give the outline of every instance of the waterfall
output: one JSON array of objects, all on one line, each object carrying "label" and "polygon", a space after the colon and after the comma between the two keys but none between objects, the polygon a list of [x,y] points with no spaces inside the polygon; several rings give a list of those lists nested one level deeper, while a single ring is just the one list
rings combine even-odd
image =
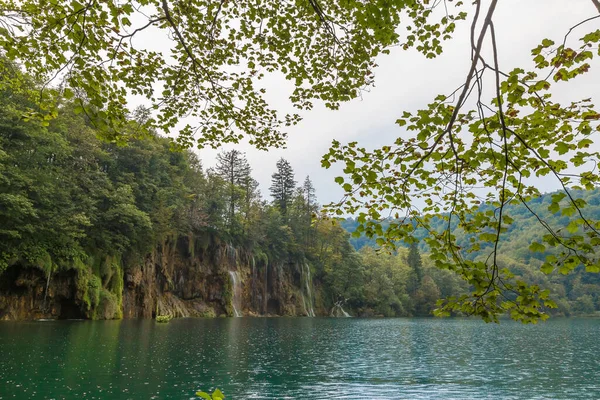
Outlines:
[{"label": "waterfall", "polygon": [[309,316],[309,313],[307,307],[306,300],[304,295],[304,291],[301,289],[302,302],[304,310],[305,315]]},{"label": "waterfall", "polygon": [[268,293],[268,265],[269,267],[268,261],[265,265],[264,279],[263,286],[263,314],[267,314]]},{"label": "waterfall", "polygon": [[237,251],[234,246],[230,243],[229,242],[226,246],[226,255],[228,260],[231,265],[235,265],[236,264],[237,256]]},{"label": "waterfall", "polygon": [[43,308],[44,313],[47,309],[47,297],[49,288],[50,280],[52,272],[51,266],[50,269],[50,270],[47,275],[47,280],[44,294],[43,307]]},{"label": "waterfall", "polygon": [[347,318],[352,317],[343,309],[342,305],[342,301],[337,301],[334,305],[331,311],[330,316],[333,317],[345,317]]},{"label": "waterfall", "polygon": [[242,295],[241,290],[241,281],[239,275],[237,271],[228,271],[231,278],[232,284],[233,293],[232,300],[232,305],[235,317],[242,317],[242,310],[241,299]]},{"label": "waterfall", "polygon": [[307,263],[304,263],[303,268],[305,283],[308,299],[308,308],[304,296],[303,292],[303,298],[304,306],[308,317],[315,317],[313,306],[312,291],[311,292],[312,282],[310,273],[310,269]]}]

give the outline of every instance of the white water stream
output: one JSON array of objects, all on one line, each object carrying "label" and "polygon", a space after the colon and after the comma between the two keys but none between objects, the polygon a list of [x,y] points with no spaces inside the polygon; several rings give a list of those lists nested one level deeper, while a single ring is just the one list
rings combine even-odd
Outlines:
[{"label": "white water stream", "polygon": [[242,317],[242,308],[241,299],[242,295],[241,280],[237,271],[228,271],[231,278],[232,284],[233,293],[232,300],[232,305],[235,317]]},{"label": "white water stream", "polygon": [[312,293],[311,286],[312,288],[312,283],[309,266],[305,263],[303,266],[303,274],[305,279],[305,283],[308,299],[308,307],[306,301],[304,297],[304,293],[302,293],[305,311],[309,317],[315,317],[315,313],[314,313]]},{"label": "white water stream", "polygon": [[350,318],[351,316],[343,309],[342,305],[342,301],[337,301],[334,305],[330,313],[331,317],[341,317]]}]

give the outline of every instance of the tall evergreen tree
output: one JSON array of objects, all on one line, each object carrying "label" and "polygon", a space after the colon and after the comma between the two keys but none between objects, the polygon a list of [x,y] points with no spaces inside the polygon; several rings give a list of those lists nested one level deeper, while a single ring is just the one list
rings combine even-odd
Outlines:
[{"label": "tall evergreen tree", "polygon": [[293,198],[296,182],[294,179],[294,172],[289,162],[282,158],[276,163],[277,171],[272,176],[272,184],[270,188],[274,203],[279,209],[281,213],[284,217],[287,216],[287,212]]},{"label": "tall evergreen tree", "polygon": [[312,213],[313,210],[316,206],[316,192],[312,182],[309,176],[307,175],[302,186],[302,190],[306,203],[306,207],[308,212]]},{"label": "tall evergreen tree", "polygon": [[228,223],[231,229],[235,219],[236,206],[239,206],[240,199],[243,195],[239,189],[239,187],[247,186],[251,179],[251,168],[244,153],[234,149],[229,151],[223,151],[217,155],[217,164],[215,168],[215,173],[228,183],[228,190],[229,194],[228,205]]},{"label": "tall evergreen tree", "polygon": [[311,226],[312,214],[318,210],[318,207],[316,201],[316,192],[311,180],[307,174],[301,189],[305,202],[305,212],[306,214],[305,219],[306,223],[305,238],[305,245],[307,249],[311,242]]}]

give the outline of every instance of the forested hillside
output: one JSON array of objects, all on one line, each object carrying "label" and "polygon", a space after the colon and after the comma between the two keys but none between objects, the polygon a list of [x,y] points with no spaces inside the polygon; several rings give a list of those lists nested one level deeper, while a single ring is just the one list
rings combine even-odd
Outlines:
[{"label": "forested hillside", "polygon": [[[567,315],[574,314],[588,314],[600,310],[600,278],[597,274],[589,273],[581,266],[575,269],[574,273],[562,275],[560,271],[541,271],[540,269],[549,251],[531,251],[547,232],[539,222],[538,218],[555,230],[569,226],[575,217],[559,212],[553,212],[549,210],[557,193],[547,193],[528,202],[526,207],[523,203],[506,206],[506,214],[515,221],[502,237],[499,246],[499,261],[502,267],[509,268],[514,274],[528,282],[551,290],[551,296],[557,303],[558,309],[552,311]],[[571,191],[574,198],[586,200],[587,205],[585,212],[589,219],[600,220],[600,189],[588,191]],[[369,238],[364,235],[350,237],[350,241],[355,248],[360,250],[366,247],[377,247],[376,238]],[[472,235],[465,235],[453,225],[458,245],[464,248],[472,247]],[[492,243],[468,255],[472,259],[484,259],[492,250]],[[354,232],[358,223],[352,218],[341,221],[341,226],[349,232]],[[414,236],[420,239],[424,238],[428,233],[422,229],[416,229]],[[446,221],[439,219],[431,224],[438,227],[440,231],[445,227]],[[420,251],[427,253],[427,246],[421,241]],[[481,210],[494,210],[490,206],[483,204]],[[391,223],[389,219],[383,225]]]},{"label": "forested hillside", "polygon": [[[147,317],[165,314],[173,316],[259,315],[332,315],[393,316],[430,315],[440,297],[459,296],[469,288],[452,273],[434,268],[423,245],[402,248],[393,254],[374,250],[376,242],[363,236],[349,237],[358,223],[351,218],[339,223],[322,216],[310,178],[298,179],[288,161],[281,159],[274,165],[269,197],[262,197],[244,154],[236,150],[220,152],[215,167],[205,168],[193,151],[179,149],[172,141],[155,134],[138,134],[148,115],[142,112],[133,113],[119,141],[99,141],[97,128],[78,105],[63,97],[58,114],[45,120],[24,117],[34,106],[30,98],[36,94],[36,82],[12,68],[17,84],[0,88],[0,221],[0,319],[22,319],[47,317],[96,319]],[[545,274],[539,269],[546,254],[530,252],[530,246],[545,234],[536,221],[539,216],[552,227],[569,226],[570,216],[548,211],[553,199],[550,193],[523,205],[508,206],[506,212],[515,222],[500,243],[500,263],[527,282],[549,288],[561,314],[588,314],[600,309],[600,280],[579,268],[573,275]],[[600,218],[600,191],[574,192],[588,203],[587,214],[594,218]],[[471,244],[471,237],[456,230],[457,242],[467,249]],[[472,260],[486,256],[487,247],[471,253]],[[416,229],[414,237],[422,239],[427,232]]]},{"label": "forested hillside", "polygon": [[394,256],[379,255],[369,248],[356,252],[349,242],[349,234],[336,223],[321,216],[310,178],[297,179],[291,165],[282,158],[274,167],[269,200],[262,197],[244,154],[234,150],[220,153],[215,167],[206,169],[193,151],[174,149],[171,140],[152,134],[139,137],[138,127],[145,122],[143,113],[131,114],[124,140],[117,143],[98,141],[96,128],[78,106],[63,98],[57,118],[43,120],[22,118],[33,105],[29,99],[35,92],[35,84],[26,75],[17,76],[29,90],[0,89],[0,298],[0,318],[17,319],[48,317],[73,318],[95,318],[148,317],[156,315],[203,316],[244,314],[307,315],[344,315],[344,309],[354,315],[430,315],[438,296],[452,295],[461,289],[458,280],[421,262],[415,247],[411,259],[405,251]]}]

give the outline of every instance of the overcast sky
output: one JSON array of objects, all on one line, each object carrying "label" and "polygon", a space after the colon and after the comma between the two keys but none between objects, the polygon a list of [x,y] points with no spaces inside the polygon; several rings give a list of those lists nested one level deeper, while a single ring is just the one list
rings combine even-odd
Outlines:
[{"label": "overcast sky", "polygon": [[[395,47],[389,55],[380,57],[377,61],[379,66],[375,72],[375,87],[359,99],[343,104],[339,111],[330,111],[317,102],[313,110],[304,113],[302,122],[289,130],[287,149],[272,149],[267,152],[255,150],[252,146],[245,144],[223,146],[227,150],[235,148],[245,152],[253,168],[253,177],[259,181],[264,198],[269,198],[270,178],[277,160],[282,156],[290,161],[295,171],[297,181],[301,183],[308,174],[313,181],[321,204],[340,199],[342,192],[334,182],[334,178],[341,174],[341,168],[321,169],[320,160],[334,139],[343,142],[358,141],[361,146],[372,148],[386,144],[392,144],[398,136],[405,134],[394,122],[404,110],[412,111],[426,106],[436,95],[453,91],[464,81],[470,63],[469,32],[470,20],[460,24],[452,40],[445,43],[444,53],[435,60],[428,60],[413,50],[405,51]],[[532,67],[530,51],[547,37],[559,42],[571,26],[598,13],[590,0],[501,0],[496,11],[494,20],[499,47],[501,69],[506,71],[518,67]],[[556,85],[558,99],[565,101],[590,97],[598,98],[600,93],[600,71],[593,72],[567,85]],[[268,101],[282,112],[295,112],[289,106],[287,98],[292,89],[291,85],[276,76],[269,76],[262,82],[266,85]],[[204,149],[198,151],[205,167],[213,167],[218,150]],[[572,39],[579,39],[583,32],[600,28],[600,21],[595,21],[573,34]],[[553,183],[540,182],[545,191],[556,189]]]}]

